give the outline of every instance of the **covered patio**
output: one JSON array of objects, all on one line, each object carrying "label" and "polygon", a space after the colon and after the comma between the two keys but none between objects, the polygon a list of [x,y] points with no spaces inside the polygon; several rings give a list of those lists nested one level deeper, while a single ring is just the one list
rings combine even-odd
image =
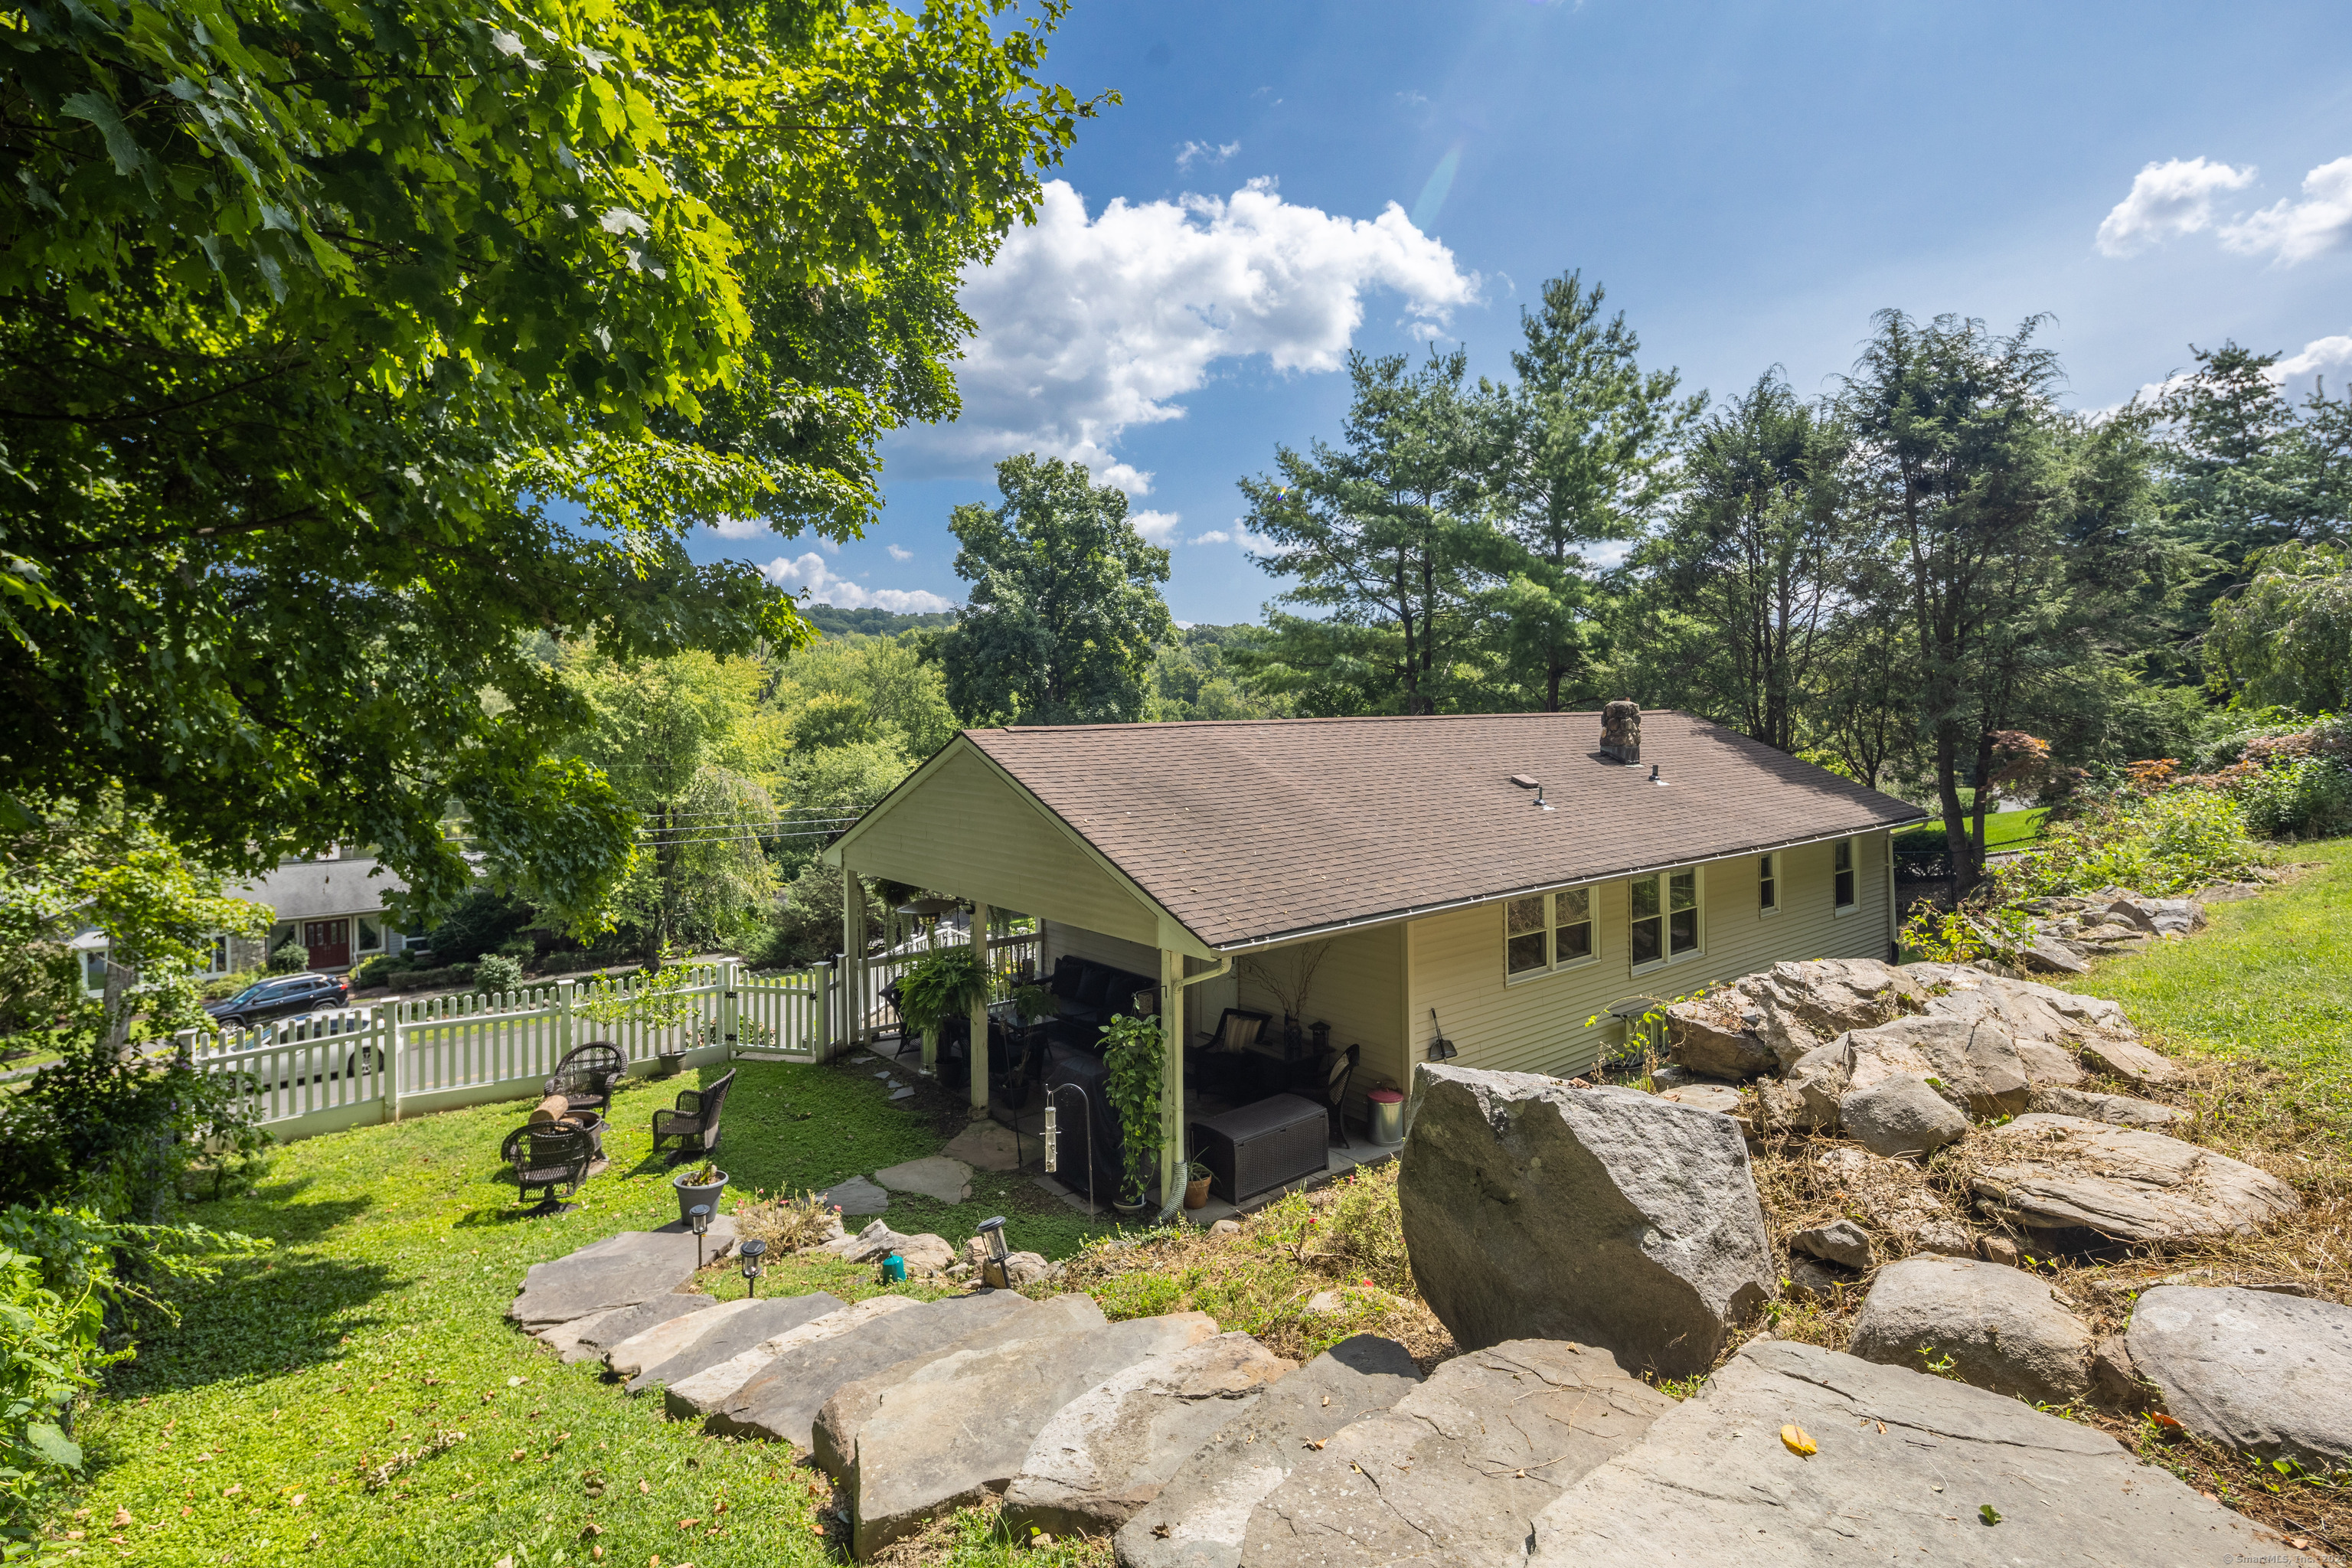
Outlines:
[{"label": "covered patio", "polygon": [[[1042,1151],[1048,1090],[1058,1111],[1061,1184],[1082,1198],[1087,1192],[1085,1120],[1093,1121],[1097,1197],[1116,1163],[1099,1145],[1117,1137],[1117,1119],[1103,1100],[1103,1028],[1119,1015],[1162,1019],[1161,1146],[1154,1152],[1160,1212],[1181,1205],[1189,1157],[1220,1168],[1211,1219],[1267,1189],[1251,1184],[1269,1159],[1287,1173],[1269,1187],[1348,1165],[1370,1149],[1360,1120],[1368,1054],[1391,1076],[1398,1006],[1362,1006],[1364,984],[1305,993],[1317,975],[1348,984],[1358,966],[1329,940],[1213,944],[967,736],[952,743],[825,851],[844,878],[844,985],[856,1038],[881,1053],[916,1048],[898,1027],[889,984],[908,960],[903,949],[869,952],[866,883],[883,880],[923,889],[970,907],[961,932],[932,909],[934,939],[967,941],[998,984],[957,1033],[990,1045],[941,1063],[944,1076],[961,1074],[971,1110],[1016,1129],[1025,1149]],[[1032,1026],[1014,1016],[1010,994],[1024,982],[1049,989],[1057,1010]],[[1011,910],[1034,919],[1035,928],[1009,937]],[[1301,1015],[1286,1032],[1285,1012],[1310,1005],[1321,1029]],[[1239,1141],[1221,1136],[1226,1123],[1244,1129]]]}]

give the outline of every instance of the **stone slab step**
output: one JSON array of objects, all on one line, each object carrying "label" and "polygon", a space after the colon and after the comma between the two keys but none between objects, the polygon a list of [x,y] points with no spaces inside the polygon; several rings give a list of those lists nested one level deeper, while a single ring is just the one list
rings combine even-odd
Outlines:
[{"label": "stone slab step", "polygon": [[845,1303],[827,1293],[818,1292],[796,1297],[747,1300],[733,1312],[724,1310],[739,1304],[727,1302],[719,1311],[693,1315],[678,1321],[707,1327],[665,1360],[648,1362],[626,1384],[627,1393],[638,1393],[650,1386],[685,1379],[793,1329],[841,1309]]},{"label": "stone slab step", "polygon": [[1017,1541],[1034,1531],[1058,1536],[1110,1534],[1155,1498],[1201,1445],[1297,1370],[1297,1363],[1274,1354],[1247,1332],[1227,1332],[1117,1373],[1055,1413],[1041,1430],[1005,1494],[1003,1519]]},{"label": "stone slab step", "polygon": [[663,1388],[666,1415],[675,1420],[703,1420],[778,1358],[792,1349],[844,1334],[871,1318],[922,1305],[912,1298],[887,1295],[869,1298],[790,1330],[733,1357]]},{"label": "stone slab step", "polygon": [[733,1244],[734,1226],[730,1216],[717,1217],[698,1249],[698,1238],[681,1226],[646,1232],[624,1232],[562,1258],[530,1267],[507,1316],[532,1330],[615,1309],[635,1306],[653,1297],[672,1292],[693,1278],[698,1263],[724,1256]]},{"label": "stone slab step", "polygon": [[750,1298],[729,1301],[718,1301],[699,1313],[672,1316],[610,1346],[604,1358],[607,1370],[625,1380],[632,1380],[648,1367],[663,1363],[726,1321],[751,1309],[755,1304]]},{"label": "stone slab step", "polygon": [[909,1357],[871,1375],[842,1385],[826,1402],[813,1425],[810,1449],[813,1463],[845,1480],[851,1475],[858,1432],[868,1416],[878,1408],[884,1393],[950,1357],[969,1350],[993,1349],[1009,1343],[1049,1341],[1106,1325],[1107,1321],[1092,1298],[1070,1293],[1013,1313],[959,1339]]},{"label": "stone slab step", "polygon": [[1096,1385],[1144,1360],[1179,1351],[1216,1334],[1216,1324],[1203,1314],[1188,1312],[1108,1324],[1043,1346],[1026,1342],[959,1353],[887,1390],[859,1431],[850,1478],[854,1553],[865,1560],[949,1510],[1002,1491],[1021,1469],[1038,1434],[1057,1411]]},{"label": "stone slab step", "polygon": [[[1312,1568],[1420,1563],[1514,1568],[1523,1561],[1532,1521],[1574,1481],[1635,1444],[1674,1401],[1628,1374],[1604,1352],[1562,1341],[1517,1340],[1449,1360],[1389,1410],[1357,1420],[1330,1437],[1321,1449],[1299,1454],[1289,1475],[1253,1510],[1244,1533],[1241,1561]],[[1662,1530],[1654,1545],[1672,1541]]]},{"label": "stone slab step", "polygon": [[1012,1291],[992,1291],[919,1303],[909,1309],[871,1318],[845,1332],[785,1352],[710,1413],[705,1426],[714,1435],[761,1437],[808,1448],[814,1418],[838,1387],[991,1324],[1006,1314],[1029,1309],[1034,1303]]},{"label": "stone slab step", "polygon": [[[560,1352],[566,1363],[601,1360],[612,1347],[658,1324],[687,1314],[701,1312],[720,1304],[715,1298],[701,1294],[673,1292],[653,1297],[634,1307],[616,1310],[562,1326],[572,1332],[572,1344]],[[541,1333],[552,1344],[552,1331]]]},{"label": "stone slab step", "polygon": [[[1706,1564],[1710,1568],[1913,1563],[1984,1568],[2024,1563],[2143,1564],[2300,1560],[2273,1535],[2201,1497],[2161,1468],[2143,1464],[2102,1431],[1961,1384],[1800,1343],[1767,1341],[1747,1344],[1693,1397],[1654,1422],[1639,1443],[1584,1476],[1538,1516],[1528,1568],[1656,1568],[1660,1564]],[[1801,1426],[1819,1451],[1801,1458],[1779,1436],[1784,1424]]]},{"label": "stone slab step", "polygon": [[1385,1338],[1358,1334],[1314,1358],[1255,1400],[1244,1404],[1117,1532],[1116,1553],[1120,1568],[1239,1568],[1249,1515],[1263,1499],[1279,1486],[1311,1442],[1323,1440],[1363,1416],[1392,1406],[1421,1382],[1421,1375],[1404,1346]]}]

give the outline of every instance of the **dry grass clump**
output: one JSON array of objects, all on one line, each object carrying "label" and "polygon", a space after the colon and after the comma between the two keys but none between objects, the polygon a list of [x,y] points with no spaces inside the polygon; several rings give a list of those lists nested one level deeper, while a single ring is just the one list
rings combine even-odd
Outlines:
[{"label": "dry grass clump", "polygon": [[796,1196],[780,1192],[772,1196],[755,1192],[752,1200],[729,1211],[740,1238],[765,1240],[771,1257],[776,1257],[830,1239],[839,1232],[837,1211],[814,1192],[804,1192]]},{"label": "dry grass clump", "polygon": [[1354,1333],[1380,1333],[1401,1342],[1425,1371],[1456,1352],[1451,1337],[1421,1300],[1405,1253],[1397,1210],[1395,1162],[1365,1167],[1314,1191],[1290,1194],[1244,1220],[1240,1235],[1216,1236],[1185,1226],[1098,1241],[1068,1262],[1063,1278],[1044,1289],[1076,1289],[1093,1296],[1113,1321],[1189,1310],[1206,1312],[1224,1330],[1249,1331],[1278,1354],[1304,1361]]}]

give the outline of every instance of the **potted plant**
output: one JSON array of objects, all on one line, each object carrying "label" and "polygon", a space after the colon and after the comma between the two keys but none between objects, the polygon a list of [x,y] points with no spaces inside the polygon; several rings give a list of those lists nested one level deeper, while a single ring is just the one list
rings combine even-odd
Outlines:
[{"label": "potted plant", "polygon": [[1059,1016],[1059,999],[1046,987],[1033,984],[1024,985],[1015,991],[1013,999],[1013,1010],[1024,1026],[1032,1026],[1040,1021]]},{"label": "potted plant", "polygon": [[898,981],[902,1021],[922,1036],[924,1066],[929,1068],[936,1065],[939,1029],[950,1019],[968,1015],[974,1005],[985,998],[990,978],[969,946],[940,949],[919,956]]},{"label": "potted plant", "polygon": [[1125,1164],[1115,1206],[1129,1214],[1141,1207],[1147,1195],[1150,1171],[1156,1162],[1161,1140],[1161,1100],[1164,1044],[1157,1018],[1119,1016],[1105,1026],[1106,1096],[1119,1119]]},{"label": "potted plant", "polygon": [[1201,1161],[1194,1160],[1186,1166],[1187,1183],[1183,1206],[1188,1210],[1196,1210],[1205,1206],[1208,1200],[1213,1175],[1210,1167]]},{"label": "potted plant", "polygon": [[699,1205],[708,1205],[714,1219],[719,1212],[719,1201],[728,1182],[728,1174],[707,1161],[677,1174],[673,1181],[678,1199],[680,1222],[689,1222],[691,1209]]}]

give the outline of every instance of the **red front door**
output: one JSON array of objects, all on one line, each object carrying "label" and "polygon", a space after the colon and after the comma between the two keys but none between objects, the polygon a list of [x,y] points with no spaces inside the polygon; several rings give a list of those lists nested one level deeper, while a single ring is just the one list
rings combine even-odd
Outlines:
[{"label": "red front door", "polygon": [[303,942],[309,952],[310,965],[314,970],[347,968],[351,961],[350,923],[349,920],[335,920],[304,922]]}]

